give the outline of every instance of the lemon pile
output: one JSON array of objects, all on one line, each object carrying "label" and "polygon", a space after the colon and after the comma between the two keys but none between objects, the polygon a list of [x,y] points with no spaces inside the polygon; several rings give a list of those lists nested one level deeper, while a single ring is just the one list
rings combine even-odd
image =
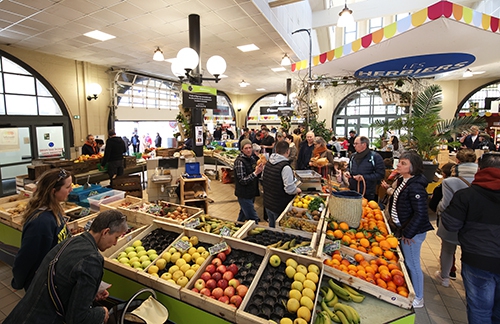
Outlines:
[{"label": "lemon pile", "polygon": [[314,198],[315,197],[308,195],[306,195],[302,197],[298,196],[294,199],[293,206],[295,207],[307,209],[309,204]]}]

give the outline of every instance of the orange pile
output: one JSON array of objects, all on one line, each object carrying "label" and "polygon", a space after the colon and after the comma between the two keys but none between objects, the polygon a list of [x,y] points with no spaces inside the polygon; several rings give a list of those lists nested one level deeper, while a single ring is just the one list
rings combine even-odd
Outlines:
[{"label": "orange pile", "polygon": [[342,222],[338,223],[334,221],[329,221],[326,233],[327,237],[332,240],[341,240],[342,244],[371,255],[384,258],[388,261],[397,261],[398,257],[391,249],[396,249],[399,243],[396,238],[389,234],[382,212],[375,201],[368,201],[363,197],[363,215],[358,229],[350,229],[346,222]]},{"label": "orange pile", "polygon": [[348,259],[343,258],[338,250],[332,254],[332,259],[324,259],[324,264],[332,267],[353,276],[371,283],[405,297],[408,297],[408,290],[403,273],[395,261],[387,261],[382,258],[378,258],[368,261],[365,260],[363,255],[359,253],[355,254],[354,257],[356,264],[351,264]]}]

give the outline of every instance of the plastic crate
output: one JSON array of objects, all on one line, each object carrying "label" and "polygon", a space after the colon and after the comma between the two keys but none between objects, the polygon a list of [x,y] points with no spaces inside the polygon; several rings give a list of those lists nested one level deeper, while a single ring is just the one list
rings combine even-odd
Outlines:
[{"label": "plastic crate", "polygon": [[84,190],[84,186],[74,188],[68,197],[68,201],[73,202],[79,202],[84,200],[91,196],[105,192],[110,190],[112,189],[102,187],[101,185],[97,184],[92,184],[89,188],[85,189]]},{"label": "plastic crate", "polygon": [[112,202],[116,201],[125,197],[125,191],[115,190],[110,190],[98,195],[93,196],[88,198],[89,206],[90,204],[90,209],[93,211],[99,211],[100,205],[101,204],[108,204]]},{"label": "plastic crate", "polygon": [[200,163],[198,162],[192,162],[190,163],[185,163],[185,172],[189,175],[196,175],[194,176],[200,175]]}]

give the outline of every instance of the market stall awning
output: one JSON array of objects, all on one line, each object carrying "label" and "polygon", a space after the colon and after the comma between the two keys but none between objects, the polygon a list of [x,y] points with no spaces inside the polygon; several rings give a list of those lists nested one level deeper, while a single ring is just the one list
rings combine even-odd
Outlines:
[{"label": "market stall awning", "polygon": [[[371,77],[389,77],[408,76],[419,77],[439,75],[440,79],[457,79],[465,70],[466,66],[487,72],[481,76],[486,77],[489,70],[499,70],[498,56],[500,44],[499,19],[448,1],[440,1],[405,18],[343,46],[313,57],[312,64],[312,74],[333,77],[355,76],[360,78]],[[308,70],[308,60],[303,60],[292,65],[292,71]]]}]

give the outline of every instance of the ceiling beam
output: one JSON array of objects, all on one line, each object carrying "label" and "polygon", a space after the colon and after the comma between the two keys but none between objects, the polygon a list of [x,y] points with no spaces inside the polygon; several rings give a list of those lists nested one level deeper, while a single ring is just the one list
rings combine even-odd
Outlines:
[{"label": "ceiling beam", "polygon": [[294,3],[299,2],[304,0],[276,0],[274,1],[269,2],[269,6],[272,8],[273,8],[277,7]]}]

